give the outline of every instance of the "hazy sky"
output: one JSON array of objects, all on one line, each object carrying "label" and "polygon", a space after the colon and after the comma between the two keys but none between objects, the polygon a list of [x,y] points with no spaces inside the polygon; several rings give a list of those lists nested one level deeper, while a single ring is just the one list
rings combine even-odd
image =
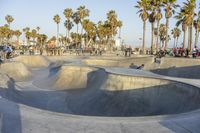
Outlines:
[{"label": "hazy sky", "polygon": [[[16,29],[21,29],[27,26],[31,28],[36,28],[37,26],[41,27],[40,33],[44,33],[50,36],[56,35],[56,25],[53,20],[53,16],[56,14],[60,15],[62,19],[62,22],[60,26],[60,33],[65,34],[66,32],[63,24],[64,22],[64,18],[63,11],[67,8],[71,8],[75,10],[81,5],[85,5],[90,11],[90,17],[89,17],[92,21],[97,22],[100,20],[106,20],[106,13],[111,9],[116,11],[118,15],[119,19],[123,21],[122,36],[125,41],[125,43],[135,45],[135,46],[141,44],[140,38],[142,37],[142,20],[138,17],[137,10],[134,6],[136,5],[136,0],[0,0],[0,25],[4,25],[6,22],[4,18],[8,14],[13,16],[15,20],[11,25],[11,28]],[[147,26],[147,44],[150,45],[151,36],[150,33],[151,28],[149,23]],[[176,22],[172,19],[170,23],[171,28],[173,28]],[[187,0],[178,0],[179,4]],[[165,22],[165,19],[162,19],[163,23]],[[170,44],[172,45],[173,39]]]}]

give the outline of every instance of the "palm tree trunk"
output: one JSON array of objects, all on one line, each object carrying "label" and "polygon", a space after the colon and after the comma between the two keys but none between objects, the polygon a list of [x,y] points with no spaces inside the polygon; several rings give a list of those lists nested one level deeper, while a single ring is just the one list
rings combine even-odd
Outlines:
[{"label": "palm tree trunk", "polygon": [[143,41],[142,50],[143,54],[146,54],[145,50],[146,48],[146,21],[143,21]]},{"label": "palm tree trunk", "polygon": [[[83,26],[81,21],[82,28],[81,29],[81,41],[80,39],[81,43],[80,45],[83,45],[82,42],[83,36],[82,38],[83,34]],[[85,45],[86,45],[86,43],[84,44]],[[85,47],[86,47],[87,46],[85,46]]]},{"label": "palm tree trunk", "polygon": [[151,35],[152,33],[151,44],[151,51],[153,55],[154,51],[154,47],[155,49],[154,42],[154,23],[151,23],[151,26],[152,30],[151,28],[152,32]]},{"label": "palm tree trunk", "polygon": [[79,42],[78,41],[78,33],[79,27],[77,23],[77,29],[76,34],[77,32],[76,38],[76,42],[75,43]]},{"label": "palm tree trunk", "polygon": [[176,47],[178,47],[179,37],[177,37],[176,43]]},{"label": "palm tree trunk", "polygon": [[183,49],[187,48],[186,47],[186,32],[187,28],[184,32],[183,30],[184,34],[183,39]]},{"label": "palm tree trunk", "polygon": [[112,50],[113,46],[114,35],[113,30],[113,24],[111,27],[111,36],[110,49],[110,53],[111,53],[113,49]]},{"label": "palm tree trunk", "polygon": [[79,25],[77,23],[77,31],[76,31],[78,35],[79,28]]},{"label": "palm tree trunk", "polygon": [[174,38],[174,48],[176,48],[176,38]]},{"label": "palm tree trunk", "polygon": [[156,49],[158,52],[159,48],[159,44],[160,46],[159,41],[159,37],[160,31],[159,33],[160,25],[160,21],[157,21],[157,36]]},{"label": "palm tree trunk", "polygon": [[188,48],[189,52],[192,51],[192,48],[190,43],[191,41],[190,42],[191,38],[190,34],[191,32],[191,28],[190,27],[192,26],[189,26],[188,31]]},{"label": "palm tree trunk", "polygon": [[121,38],[121,28],[119,28],[119,38]]},{"label": "palm tree trunk", "polygon": [[68,29],[68,38],[70,38],[70,31]]},{"label": "palm tree trunk", "polygon": [[57,33],[56,44],[58,47],[58,41],[59,29],[59,24],[57,24]]},{"label": "palm tree trunk", "polygon": [[166,18],[166,38],[165,49],[169,48],[168,47],[168,40],[169,42],[168,34],[169,22],[169,18]]},{"label": "palm tree trunk", "polygon": [[190,41],[189,39],[190,43],[189,41],[190,47],[190,53],[192,53],[192,48],[193,38],[192,40],[193,34],[192,36],[193,32],[193,22],[190,27],[190,31],[189,36],[190,34]]},{"label": "palm tree trunk", "polygon": [[196,30],[195,39],[195,46],[198,47],[198,42],[199,34],[198,30]]}]

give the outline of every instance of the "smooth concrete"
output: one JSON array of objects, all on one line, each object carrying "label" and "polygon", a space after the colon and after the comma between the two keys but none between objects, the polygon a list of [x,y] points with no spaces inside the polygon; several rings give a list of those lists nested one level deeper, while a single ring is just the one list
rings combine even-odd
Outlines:
[{"label": "smooth concrete", "polygon": [[[160,64],[155,67],[156,66],[154,65],[148,66],[150,67],[147,69],[155,73],[159,74],[173,77],[186,78],[196,79],[200,79],[200,74],[197,72],[200,71],[200,59],[182,58],[161,58]],[[155,66],[153,67],[151,66]]]},{"label": "smooth concrete", "polygon": [[9,76],[10,77],[11,77],[16,81],[23,81],[27,79],[31,76],[31,73],[28,67],[22,63],[20,62],[7,62],[0,65],[0,73],[2,73]]},{"label": "smooth concrete", "polygon": [[[88,133],[92,132],[99,133],[139,133],[143,132],[148,133],[167,133],[171,132],[182,133],[198,133],[200,130],[200,112],[199,108],[200,102],[200,95],[199,91],[200,83],[199,79],[186,79],[158,75],[147,71],[128,69],[129,68],[88,66],[82,62],[91,57],[86,57],[79,59],[71,59],[62,57],[57,63],[55,59],[47,59],[46,67],[34,68],[33,70],[33,65],[28,66],[32,75],[28,81],[18,82],[11,77],[1,72],[0,78],[6,80],[0,80],[0,114],[2,114],[2,126],[0,132],[7,133],[36,133],[40,132],[45,133]],[[35,66],[39,66],[39,62],[35,62]],[[62,84],[59,89],[59,85],[63,82],[67,84]]]}]

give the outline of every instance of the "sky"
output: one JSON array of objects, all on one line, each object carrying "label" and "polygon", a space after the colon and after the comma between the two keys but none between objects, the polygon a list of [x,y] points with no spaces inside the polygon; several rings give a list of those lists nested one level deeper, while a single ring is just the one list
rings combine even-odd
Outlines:
[{"label": "sky", "polygon": [[[122,33],[122,37],[126,45],[132,45],[136,47],[142,44],[142,41],[138,38],[142,38],[142,32],[143,24],[137,13],[138,9],[134,7],[136,4],[136,0],[0,0],[0,26],[6,24],[5,17],[8,14],[13,16],[15,20],[11,25],[11,28],[16,29],[22,29],[27,26],[32,29],[38,26],[41,28],[40,33],[46,34],[50,36],[56,35],[56,25],[53,20],[53,16],[57,14],[61,15],[60,33],[65,35],[66,31],[63,24],[65,20],[63,13],[64,9],[71,8],[75,11],[80,5],[85,5],[90,11],[90,15],[89,19],[96,23],[101,20],[106,20],[106,13],[110,10],[115,10],[118,15],[118,18],[123,21]],[[147,46],[150,46],[151,34],[151,27],[149,23],[147,25]],[[175,20],[172,18],[170,21],[170,28],[174,28],[175,24]],[[178,4],[182,4],[182,2],[187,0],[178,0]],[[173,40],[171,40],[170,43],[171,47],[173,44]],[[163,19],[161,23],[165,23],[165,19]],[[21,38],[24,39],[23,35]],[[73,30],[75,31],[75,26]]]}]

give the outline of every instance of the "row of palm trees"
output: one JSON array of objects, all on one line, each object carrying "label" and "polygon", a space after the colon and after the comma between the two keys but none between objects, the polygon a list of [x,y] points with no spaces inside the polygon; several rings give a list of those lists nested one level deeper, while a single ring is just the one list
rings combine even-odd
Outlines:
[{"label": "row of palm trees", "polygon": [[[14,20],[14,19],[11,15],[7,15],[5,18],[6,22],[8,23],[3,26],[0,26],[0,42],[3,43],[9,43],[9,40],[14,36],[16,36],[18,45],[19,43],[19,39],[22,34],[23,33],[19,30],[15,30],[11,29],[11,24]],[[36,27],[36,28],[32,30],[31,31],[29,27],[27,27],[22,30],[24,32],[28,46],[29,44],[30,46],[30,42],[32,38],[33,43],[38,44],[42,44],[43,46],[46,42],[48,38],[47,35],[43,34],[39,34],[40,27]]]},{"label": "row of palm trees", "polygon": [[25,35],[27,44],[30,45],[31,40],[32,38],[32,43],[33,41],[34,45],[40,45],[41,46],[46,44],[48,37],[48,36],[44,34],[40,34],[39,31],[40,31],[40,27],[36,27],[35,29],[30,30],[30,28],[29,27],[25,27],[24,29],[23,27],[23,31]]},{"label": "row of palm trees", "polygon": [[[63,13],[65,17],[66,21],[65,19],[64,25],[66,29],[66,36],[64,36],[60,40],[59,35],[59,25],[61,22],[61,18],[58,14],[53,17],[54,22],[57,24],[57,43],[59,42],[58,40],[64,41],[65,39],[65,44],[69,44],[73,42],[76,44],[79,44],[85,42],[83,45],[87,48],[91,43],[96,44],[97,42],[103,44],[109,44],[110,49],[113,45],[114,39],[118,32],[120,37],[120,35],[122,24],[123,26],[122,21],[118,20],[118,16],[114,10],[109,11],[107,14],[107,20],[103,21],[100,21],[97,23],[92,22],[88,17],[90,16],[90,12],[85,6],[81,6],[75,11],[74,11],[70,8],[66,8]],[[76,26],[76,32],[71,32],[71,31],[75,24]],[[79,25],[81,25],[81,30],[79,33]]]},{"label": "row of palm trees", "polygon": [[14,30],[10,29],[8,25],[3,25],[5,26],[0,26],[0,43],[6,42],[5,41],[6,39],[7,44],[9,40],[14,36],[16,37],[18,42],[19,42],[19,37],[20,37],[22,33],[21,34],[20,30]]},{"label": "row of palm trees", "polygon": [[[182,26],[183,36],[183,46],[182,46],[185,50],[186,46],[186,33],[188,30],[188,48],[190,52],[192,51],[193,35],[193,28],[195,28],[196,32],[195,43],[196,47],[198,44],[198,40],[200,29],[200,11],[199,13],[195,13],[196,5],[196,0],[186,0],[186,2],[183,2],[183,6],[181,7],[177,4],[177,0],[140,0],[136,2],[138,3],[135,7],[139,9],[138,13],[143,22],[143,42],[142,49],[145,54],[146,44],[146,24],[148,19],[151,24],[151,32],[152,30],[151,37],[152,38],[151,45],[151,50],[153,51],[157,50],[158,51],[160,47],[167,50],[170,37],[169,32],[169,28],[170,18],[175,17],[173,18],[177,19],[176,27],[172,30],[171,34],[172,34],[175,41],[174,42],[174,46],[177,46],[178,39],[181,33],[181,30],[177,27]],[[161,20],[162,20],[163,16],[165,16],[166,22],[165,24],[160,24]],[[154,42],[155,36],[156,34],[157,39],[156,43]],[[178,10],[179,9],[176,8],[180,8],[180,12],[174,12]],[[157,27],[155,29],[155,23],[157,23]],[[163,9],[164,13],[162,11]],[[162,47],[161,45],[162,42]]]}]

